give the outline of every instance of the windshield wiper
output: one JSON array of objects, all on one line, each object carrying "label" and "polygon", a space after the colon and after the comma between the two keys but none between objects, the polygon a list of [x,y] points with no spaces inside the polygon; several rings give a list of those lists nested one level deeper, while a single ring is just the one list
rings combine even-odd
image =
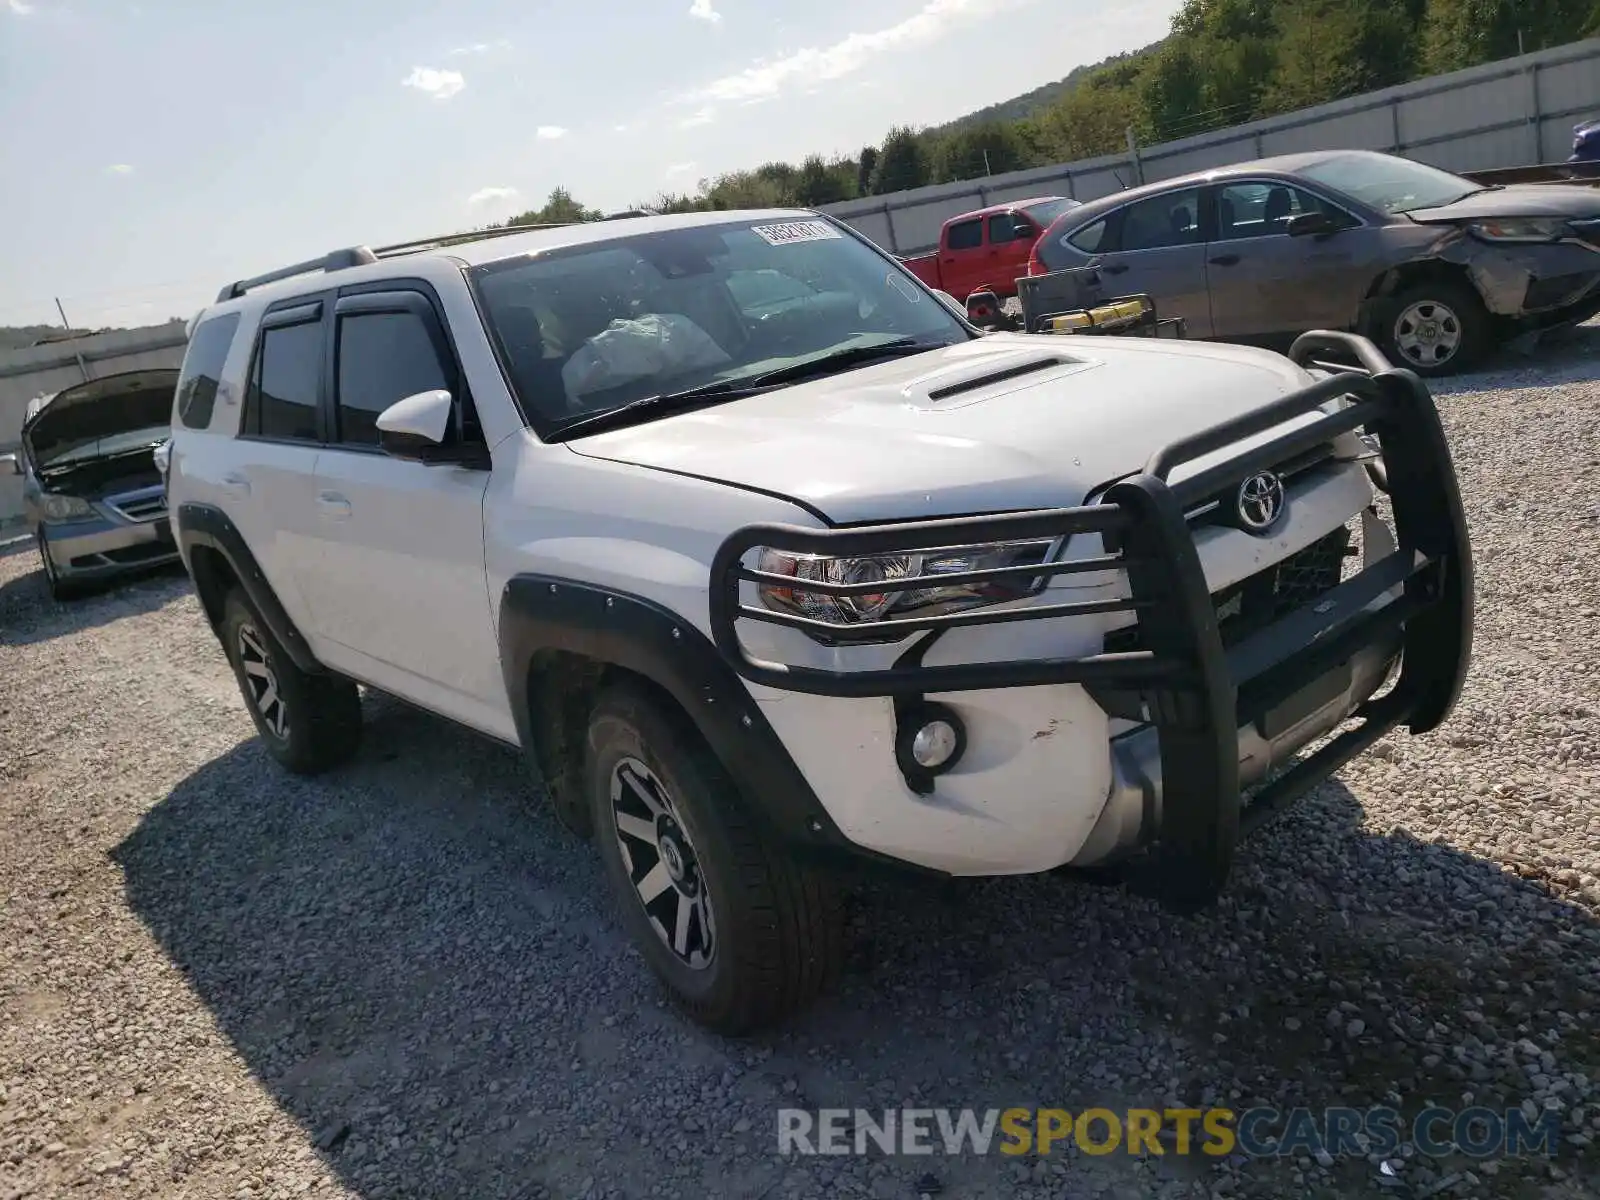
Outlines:
[{"label": "windshield wiper", "polygon": [[900,357],[949,345],[945,342],[927,342],[907,337],[871,344],[845,347],[822,355],[758,374],[713,382],[675,392],[644,397],[610,410],[570,421],[554,430],[547,440],[563,441],[572,437],[603,432],[660,416],[683,412],[758,394],[809,376],[829,373],[882,358]]},{"label": "windshield wiper", "polygon": [[951,343],[941,341],[927,342],[911,337],[903,337],[884,342],[844,347],[823,355],[761,373],[747,379],[735,381],[753,386],[768,386],[794,381],[814,375],[831,373],[880,358],[901,357],[945,347]]}]

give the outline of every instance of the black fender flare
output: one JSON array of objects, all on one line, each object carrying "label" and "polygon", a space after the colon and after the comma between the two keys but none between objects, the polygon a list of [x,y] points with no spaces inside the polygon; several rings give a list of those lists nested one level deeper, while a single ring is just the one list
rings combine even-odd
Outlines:
[{"label": "black fender flare", "polygon": [[503,676],[522,745],[532,751],[541,744],[530,699],[530,674],[542,652],[562,652],[642,677],[669,694],[702,735],[752,810],[778,838],[799,852],[881,858],[851,843],[836,826],[785,746],[743,684],[706,635],[686,620],[650,599],[584,583],[524,573],[509,580],[502,595],[498,626]]},{"label": "black fender flare", "polygon": [[310,674],[326,674],[326,668],[316,659],[306,640],[287,613],[238,529],[225,512],[212,504],[184,503],[174,515],[175,537],[183,552],[183,558],[194,579],[192,549],[202,547],[216,551],[227,561],[234,575],[263,622],[297,668]]}]

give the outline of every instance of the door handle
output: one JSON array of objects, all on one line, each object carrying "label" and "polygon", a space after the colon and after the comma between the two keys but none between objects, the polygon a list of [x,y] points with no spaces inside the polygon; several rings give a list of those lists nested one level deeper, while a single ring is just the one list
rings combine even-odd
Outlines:
[{"label": "door handle", "polygon": [[1114,264],[1106,265],[1099,268],[1102,273],[1109,275],[1115,275],[1120,274],[1128,270],[1127,264],[1115,263]]},{"label": "door handle", "polygon": [[319,492],[317,496],[317,507],[325,515],[334,519],[346,519],[352,514],[352,507],[348,498],[337,492],[324,490]]},{"label": "door handle", "polygon": [[223,475],[221,481],[223,487],[232,493],[243,496],[250,494],[250,484],[248,478],[241,473],[229,471]]},{"label": "door handle", "polygon": [[1208,260],[1212,265],[1229,266],[1237,264],[1240,260],[1240,255],[1230,253],[1213,257]]}]

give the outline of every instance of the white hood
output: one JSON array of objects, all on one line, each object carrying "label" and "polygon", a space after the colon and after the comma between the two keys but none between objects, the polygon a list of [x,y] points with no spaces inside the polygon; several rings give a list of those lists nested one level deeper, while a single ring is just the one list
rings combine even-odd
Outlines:
[{"label": "white hood", "polygon": [[[752,487],[800,500],[838,524],[1078,505],[1098,486],[1140,469],[1158,447],[1253,409],[1310,383],[1313,378],[1280,355],[1255,349],[1179,340],[998,334],[928,353],[862,368],[764,394],[567,443],[577,453]],[[1203,460],[1173,474],[1175,478],[1199,468]]]}]

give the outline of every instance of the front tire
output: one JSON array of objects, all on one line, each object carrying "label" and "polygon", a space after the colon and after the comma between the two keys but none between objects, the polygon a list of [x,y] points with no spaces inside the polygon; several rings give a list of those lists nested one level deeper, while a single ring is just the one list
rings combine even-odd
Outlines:
[{"label": "front tire", "polygon": [[234,590],[225,599],[221,637],[248,710],[265,747],[278,762],[293,773],[307,775],[322,773],[352,758],[359,745],[361,730],[360,698],[356,684],[338,677],[306,673],[296,666],[242,592]]},{"label": "front tire", "polygon": [[45,533],[41,527],[36,534],[36,541],[48,592],[54,601],[63,602],[77,598],[81,593],[79,587],[61,578],[49,550]]},{"label": "front tire", "polygon": [[1465,284],[1445,279],[1412,286],[1395,295],[1386,307],[1382,339],[1386,353],[1396,365],[1406,367],[1425,377],[1440,377],[1470,368],[1483,358],[1492,345],[1491,319],[1475,290]]},{"label": "front tire", "polygon": [[623,683],[600,696],[589,725],[586,772],[596,840],[630,934],[675,1001],[704,1027],[733,1037],[775,1024],[804,1008],[833,983],[843,959],[843,918],[835,883],[818,869],[798,862],[749,816],[747,803],[688,719],[642,687]]}]

